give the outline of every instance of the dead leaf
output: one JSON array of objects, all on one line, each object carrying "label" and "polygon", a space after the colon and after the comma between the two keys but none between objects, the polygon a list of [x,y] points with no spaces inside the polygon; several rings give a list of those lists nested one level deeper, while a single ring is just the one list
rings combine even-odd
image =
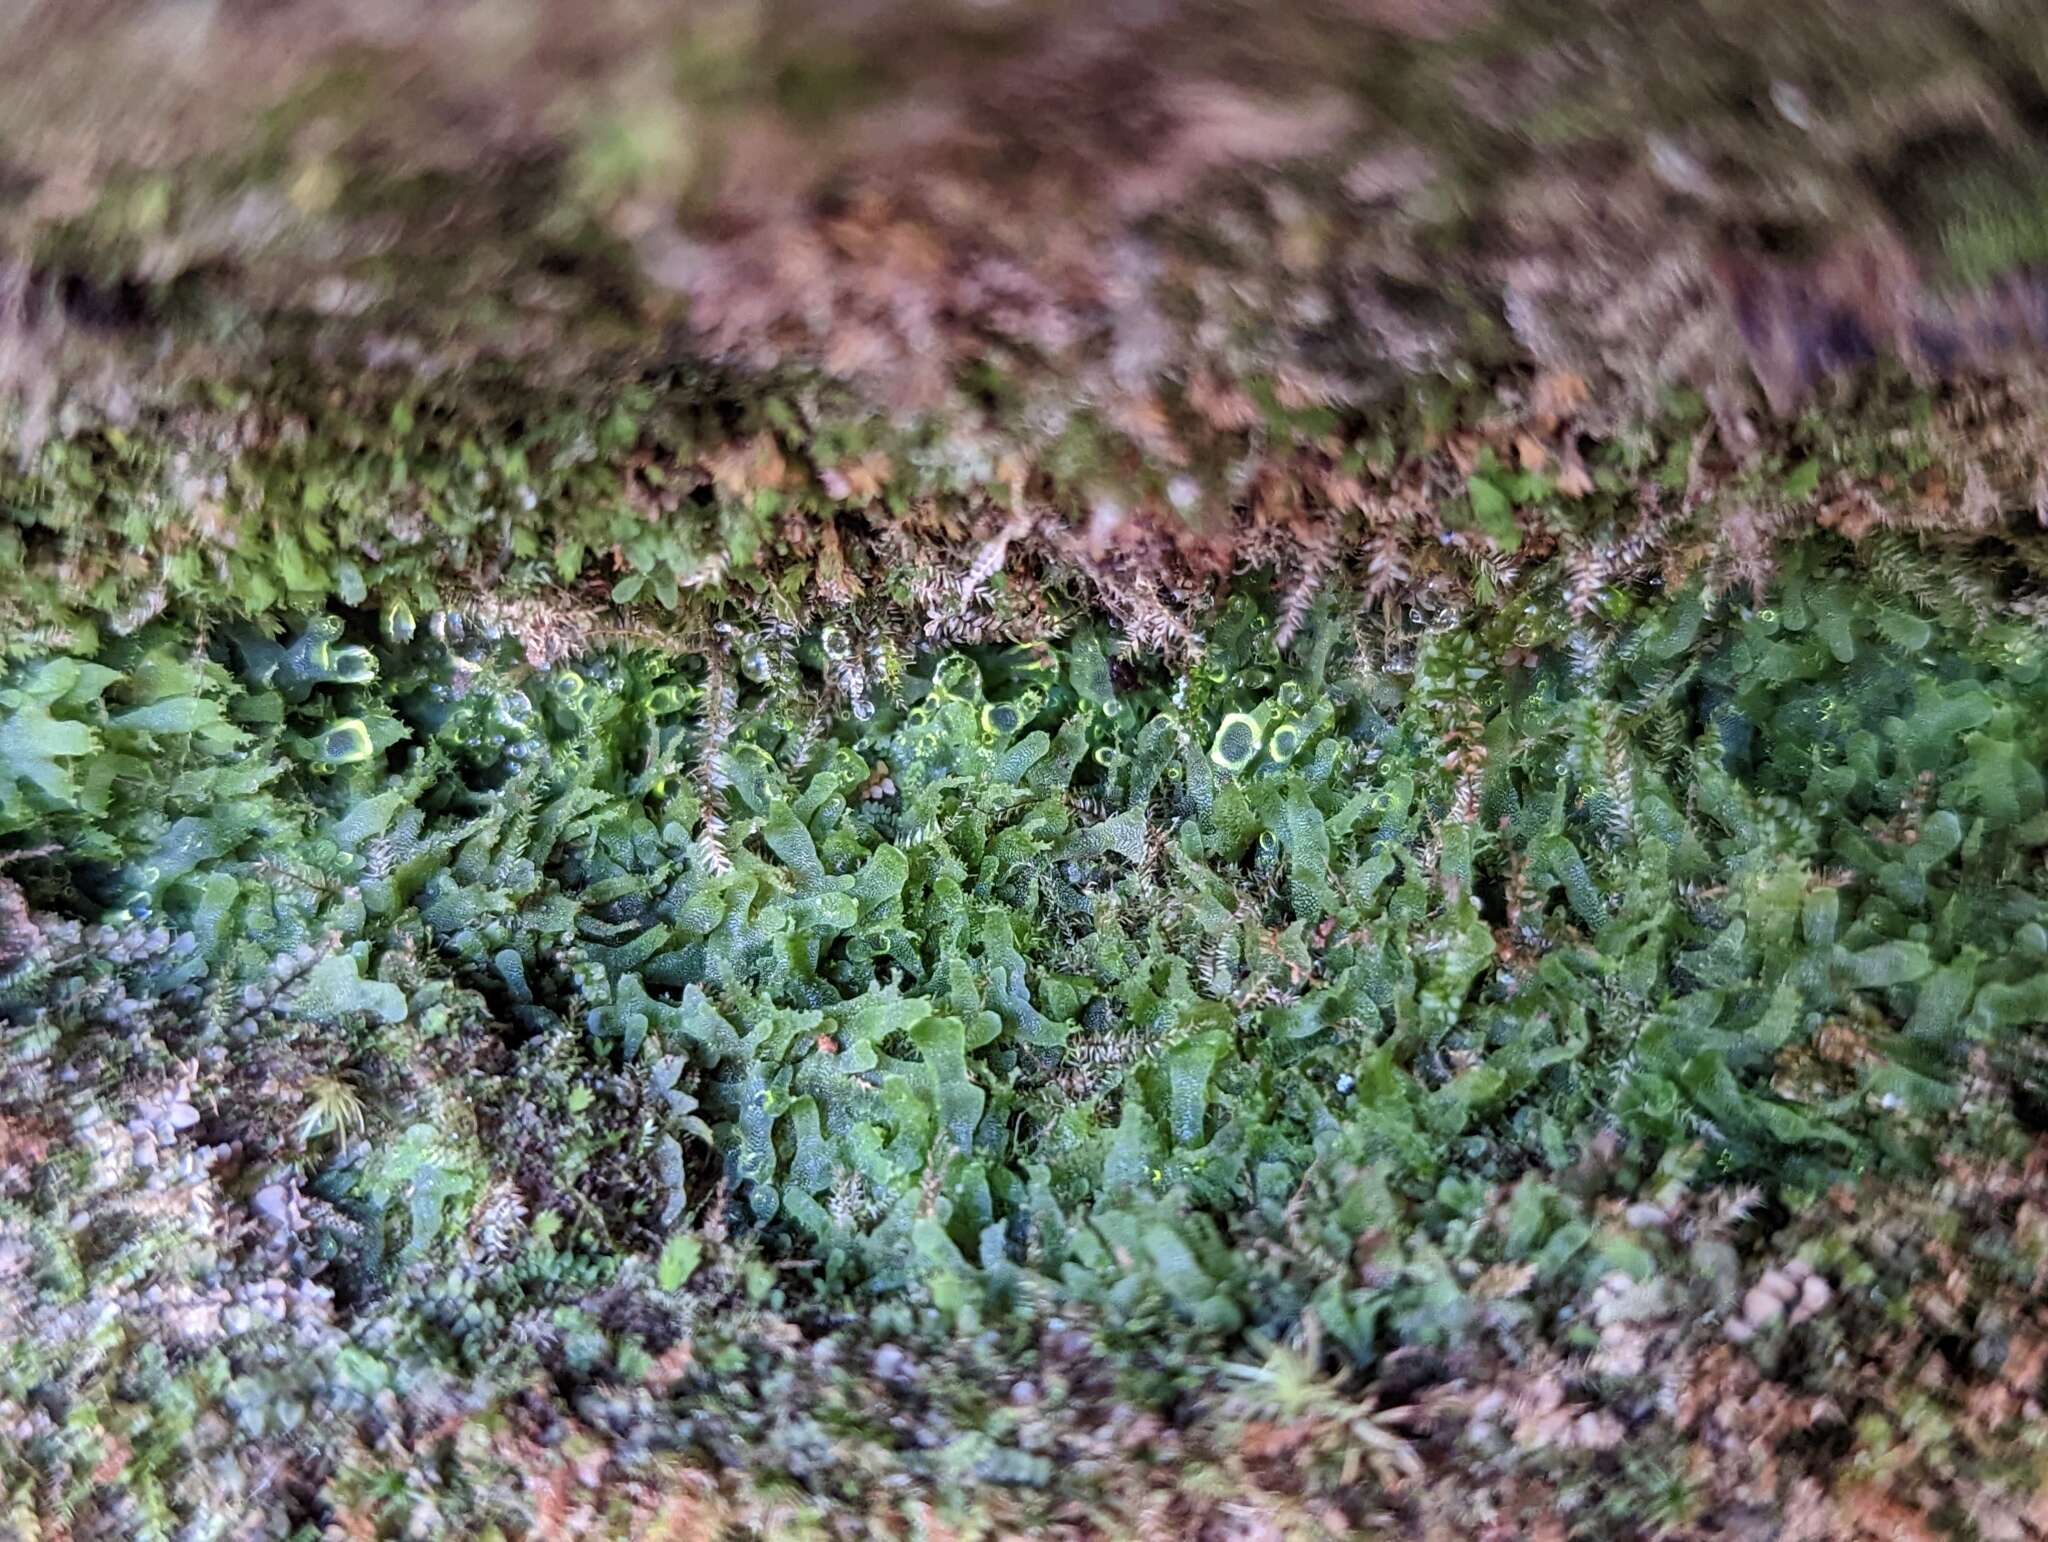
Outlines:
[{"label": "dead leaf", "polygon": [[1856,1486],[1848,1489],[1836,1498],[1837,1522],[1846,1522],[1837,1534],[1845,1538],[1867,1539],[1871,1542],[1935,1542],[1939,1534],[1928,1526],[1922,1514],[1896,1499],[1869,1486]]},{"label": "dead leaf", "polygon": [[1594,489],[1594,482],[1575,446],[1567,443],[1560,453],[1560,468],[1554,480],[1558,491],[1565,496],[1576,500],[1588,496]]},{"label": "dead leaf", "polygon": [[1481,1299],[1509,1299],[1524,1293],[1533,1281],[1537,1272],[1534,1265],[1529,1263],[1513,1264],[1503,1263],[1490,1266],[1473,1283],[1473,1294]]},{"label": "dead leaf", "polygon": [[721,491],[736,498],[765,490],[778,490],[784,486],[788,473],[788,464],[773,436],[762,432],[750,439],[722,446],[704,456],[704,465]]},{"label": "dead leaf", "polygon": [[846,465],[827,469],[821,475],[821,481],[831,496],[842,501],[867,503],[878,499],[893,475],[893,465],[889,456],[882,451],[873,451]]},{"label": "dead leaf", "polygon": [[1531,393],[1531,406],[1536,417],[1556,423],[1573,417],[1590,399],[1590,388],[1583,376],[1571,371],[1544,371],[1535,380]]},{"label": "dead leaf", "polygon": [[687,1374],[694,1362],[693,1346],[689,1339],[682,1339],[654,1360],[644,1379],[647,1386],[657,1394],[666,1393]]},{"label": "dead leaf", "polygon": [[1289,1425],[1258,1421],[1246,1425],[1240,1437],[1240,1449],[1244,1455],[1254,1460],[1286,1459],[1301,1449],[1313,1433],[1313,1426],[1304,1424]]}]

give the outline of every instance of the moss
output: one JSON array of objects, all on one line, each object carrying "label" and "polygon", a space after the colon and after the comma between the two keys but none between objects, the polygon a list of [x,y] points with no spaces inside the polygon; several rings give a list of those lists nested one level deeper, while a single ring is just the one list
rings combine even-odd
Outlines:
[{"label": "moss", "polygon": [[[0,1227],[80,1236],[168,1159],[212,1189],[146,1222],[147,1265],[86,1248],[25,1277],[0,1397],[110,1411],[162,1350],[128,1291],[205,1274],[255,1302],[290,1259],[327,1258],[342,1293],[295,1355],[260,1322],[224,1321],[236,1429],[349,1511],[399,1471],[371,1436],[380,1387],[427,1414],[435,1376],[456,1373],[501,1411],[518,1387],[576,1421],[631,1515],[629,1449],[644,1442],[725,1466],[739,1513],[793,1482],[842,1519],[904,1486],[947,1515],[1044,1522],[1062,1452],[1108,1440],[1113,1403],[1186,1407],[1174,1466],[1128,1454],[1079,1478],[1110,1517],[1172,1490],[1200,1506],[1196,1451],[1266,1515],[1315,1506],[1465,1514],[1460,1459],[1422,1453],[1373,1406],[1426,1353],[1519,1407],[1593,1357],[1568,1423],[1501,1428],[1465,1403],[1460,1436],[1517,1483],[1611,1488],[1613,1451],[1630,1448],[1623,1492],[1674,1516],[1700,1501],[1670,1474],[1718,1470],[1712,1449],[1641,1393],[1674,1363],[1698,1386],[1744,1355],[1775,1397],[1883,1398],[1914,1363],[1884,1348],[1883,1296],[1957,1273],[1946,1255],[1897,1244],[1943,1163],[1994,1173],[2024,1145],[2039,936],[2048,911],[2026,858],[2044,839],[2042,676],[2027,627],[1910,596],[1949,577],[1938,561],[1810,543],[1785,549],[1766,605],[1638,588],[1595,620],[1554,590],[1362,643],[1369,607],[1340,593],[1283,649],[1266,606],[1241,595],[1214,615],[1198,677],[1080,636],[1044,649],[907,654],[896,688],[817,711],[866,644],[844,612],[766,670],[626,646],[539,674],[474,613],[387,638],[360,612],[274,626],[149,624],[97,653],[17,663],[0,692],[8,963],[9,1116],[39,1130],[60,1087],[76,1177],[8,1191]],[[108,1437],[32,1433],[13,1491],[97,1513],[259,1513],[205,1426],[151,1415],[158,1457],[93,1483]],[[468,1447],[404,1503],[543,1518],[517,1472]],[[2004,1434],[1965,1458],[1949,1433],[1869,1481],[1966,1498],[2000,1482]],[[122,1339],[90,1356],[72,1342],[81,1297],[108,1304]],[[1811,1195],[1878,1184],[1870,1213],[1832,1221]],[[1987,1254],[1963,1288],[2008,1301],[2018,1279]],[[1841,1466],[1779,1457],[1845,1506]],[[1922,1426],[1952,1428],[1964,1391],[1929,1391]],[[1799,1243],[1741,1219],[1760,1193]],[[1252,1455],[1277,1428],[1294,1459],[1276,1469]],[[920,1407],[913,1437],[873,1410]],[[223,1205],[254,1229],[215,1237]]]},{"label": "moss", "polygon": [[1988,175],[1965,179],[1952,193],[1953,211],[1942,220],[1938,235],[1939,247],[1950,283],[1967,291],[2048,263],[2048,179],[2035,180],[2018,187]]},{"label": "moss", "polygon": [[[262,51],[188,114],[190,154],[149,157],[120,118],[73,196],[39,185],[63,136],[12,133],[0,215],[31,257],[16,313],[28,371],[0,479],[0,1210],[0,1494],[16,1530],[551,1534],[586,1513],[599,1533],[1117,1535],[1156,1530],[1676,1532],[1728,1513],[1842,1534],[2016,1513],[2037,1487],[2025,1419],[2036,1291],[2048,797],[2033,400],[1965,346],[1938,369],[1811,373],[1813,328],[1873,328],[1840,242],[1943,255],[1955,293],[1888,292],[1886,318],[1967,315],[2030,250],[2039,27],[1920,0],[1861,23],[1752,5],[1283,8],[1161,28],[1036,6],[981,20],[886,8],[861,35],[739,5],[671,25],[596,5],[569,77],[527,40],[423,29],[403,47]],[[871,138],[933,79],[946,86],[928,145]],[[1738,340],[1788,411],[1768,417],[1745,392]],[[1707,256],[1747,245],[1773,257],[1716,282]],[[60,43],[119,7],[39,20]]]}]

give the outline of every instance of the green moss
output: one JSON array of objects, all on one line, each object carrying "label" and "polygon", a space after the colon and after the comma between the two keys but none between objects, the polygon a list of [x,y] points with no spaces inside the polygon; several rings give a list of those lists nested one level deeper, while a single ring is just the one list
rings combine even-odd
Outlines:
[{"label": "green moss", "polygon": [[2018,272],[2048,264],[2048,176],[2017,188],[2002,180],[1979,176],[1949,191],[1951,210],[1940,226],[1937,238],[1949,281],[1962,289],[1978,288]]},{"label": "green moss", "polygon": [[[2025,627],[1917,609],[1907,572],[1810,545],[1787,551],[1768,606],[1649,595],[1593,655],[1527,639],[1520,606],[1407,635],[1398,668],[1316,627],[1282,651],[1260,606],[1240,599],[1215,619],[1196,702],[1180,673],[1078,640],[1028,664],[1048,730],[983,692],[1019,668],[1005,648],[910,657],[897,703],[813,725],[813,704],[863,643],[839,621],[800,670],[755,679],[675,654],[605,649],[544,675],[456,619],[399,640],[364,613],[195,634],[160,622],[98,652],[19,662],[0,688],[0,831],[23,916],[0,988],[15,1063],[103,1056],[116,1099],[148,1100],[144,1065],[169,1045],[212,1066],[220,1121],[265,1184],[315,1200],[298,1245],[332,1261],[347,1290],[321,1354],[237,1375],[245,1438],[329,1452],[329,1496],[346,1502],[360,1389],[448,1372],[508,1390],[542,1367],[604,1401],[675,1374],[661,1350],[694,1332],[707,1398],[630,1415],[666,1441],[682,1406],[737,1420],[733,1461],[764,1483],[803,1467],[804,1437],[750,1426],[740,1411],[795,1387],[744,1323],[813,1321],[875,1364],[979,1334],[1008,1347],[1010,1381],[1062,1374],[1030,1344],[1050,1318],[1084,1322],[1130,1398],[1163,1398],[1216,1361],[1250,1366],[1248,1384],[1187,1436],[1227,1442],[1230,1420],[1309,1420],[1402,1350],[1514,1359],[1619,1350],[1567,1327],[1630,1280],[1688,1355],[1720,1279],[1677,1234],[1611,1220],[1622,1205],[1707,1214],[1752,1187],[1783,1207],[1872,1173],[1911,1186],[1957,1151],[1998,1151],[2018,1128],[2048,904],[2033,857],[2048,839],[2048,682]],[[36,1275],[0,1397],[61,1381],[98,1410],[136,1373],[67,1350],[65,1304],[125,1267],[90,1251]],[[876,1429],[876,1460],[972,1510],[1008,1484],[1049,1495],[1053,1472],[963,1384],[937,1392],[945,1417],[988,1433],[978,1465],[949,1477]],[[176,1510],[205,1435],[169,1420],[153,1426],[177,1453],[122,1479],[128,1495]],[[54,1177],[0,1219],[72,1233],[99,1191]],[[213,1269],[203,1220],[149,1222],[163,1269]],[[122,905],[96,946],[68,946],[64,910]],[[1694,1501],[1652,1464],[1629,1490],[1676,1516]],[[105,1446],[34,1447],[39,1471],[84,1474]],[[860,1428],[857,1388],[828,1381],[800,1395]],[[1500,1317],[1476,1280],[1510,1278],[1539,1312]],[[1261,1335],[1293,1331],[1311,1344],[1298,1376]],[[1997,1096],[1958,1090],[1983,1065],[2012,1067]],[[274,1255],[230,1250],[236,1278],[263,1279]],[[1755,1308],[1755,1331],[1821,1342]],[[1311,1463],[1305,1494],[1345,1491]]]},{"label": "green moss", "polygon": [[[961,41],[907,26],[843,44],[732,7],[610,72],[603,54],[488,166],[437,140],[468,108],[432,70],[401,102],[369,56],[302,84],[231,153],[110,174],[85,212],[33,230],[35,301],[201,382],[18,410],[0,466],[0,1305],[0,1530],[542,1534],[584,1503],[598,1530],[756,1535],[1203,1531],[1673,1531],[1777,1507],[1846,1535],[1895,1504],[1945,1529],[2017,1509],[2035,1462],[2007,1380],[2038,1293],[2037,1156],[2048,921],[2048,708],[2036,626],[2048,548],[2023,528],[2035,473],[2022,403],[1874,371],[1795,421],[1743,423],[1740,401],[1618,372],[1587,405],[1499,291],[1498,230],[1607,319],[1655,297],[1601,195],[1656,172],[1658,239],[1757,231],[1798,251],[1896,213],[1964,288],[2041,258],[2025,73],[2032,25],[1916,0],[1856,30],[1774,6],[1576,8],[1497,7],[1426,39],[1427,16],[1262,13],[1014,126],[992,191],[968,146],[929,209],[881,189],[791,238],[937,250],[921,282],[977,275],[941,312],[955,394],[918,422],[813,374],[703,368],[628,229],[691,236],[742,125],[831,134]],[[1091,205],[1051,278],[1009,226],[1122,183],[1127,138],[1204,71],[1291,102],[1330,82],[1368,107],[1334,159],[1251,177],[1221,166],[1143,227],[1167,334],[1151,380],[1106,375],[1093,254],[1141,245]],[[2012,142],[1966,177],[1919,115],[1933,78]],[[1070,355],[1003,330],[1016,276],[1059,290]],[[1382,280],[1427,374],[1398,377],[1348,306]],[[1417,186],[1339,191],[1380,150],[1415,159]],[[985,27],[969,54],[995,72],[1042,16]],[[1705,1430],[1671,1396],[1732,1384],[1748,1394]],[[218,236],[225,203],[274,211],[257,245]],[[1850,1421],[1784,1440],[1783,1409]],[[358,370],[366,340],[421,365]]]}]

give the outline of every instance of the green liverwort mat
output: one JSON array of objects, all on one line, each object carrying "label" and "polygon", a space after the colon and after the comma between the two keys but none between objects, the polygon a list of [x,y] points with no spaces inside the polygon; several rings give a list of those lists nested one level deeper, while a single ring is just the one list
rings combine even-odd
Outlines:
[{"label": "green liverwort mat", "polygon": [[[845,627],[743,629],[718,656],[603,652],[545,672],[458,615],[331,613],[280,623],[153,624],[98,651],[20,661],[0,688],[0,831],[22,944],[0,963],[10,1073],[0,1107],[48,1148],[40,1177],[0,1220],[35,1243],[0,1394],[62,1411],[12,1450],[82,1503],[124,1407],[156,1406],[131,1502],[172,1515],[222,1399],[243,1437],[339,1442],[392,1391],[487,1401],[541,1367],[581,1388],[675,1386],[659,1355],[699,1323],[692,1292],[715,1289],[813,1337],[961,1337],[1023,1323],[1085,1323],[1133,1397],[1160,1399],[1204,1366],[1236,1366],[1271,1395],[1274,1342],[1310,1343],[1307,1376],[1373,1373],[1392,1355],[1573,1334],[1571,1301],[1605,1280],[1647,1290],[1684,1250],[1655,1229],[1687,1193],[1795,1215],[1860,1175],[1926,1175],[1950,1151],[2008,1152],[2044,1095],[2028,1027],[2048,1016],[2048,681],[2032,628],[1938,620],[1820,546],[1790,552],[1767,604],[1684,591],[1589,627],[1515,606],[1439,628],[1321,605],[1284,651],[1260,602],[1230,600],[1192,668],[1126,652],[1112,633],[874,660],[860,691],[834,686],[875,644]],[[149,1287],[212,1313],[192,1329],[78,1309]],[[1705,1319],[1744,1323],[1728,1256],[1688,1254]],[[1044,1485],[1045,1459],[997,1442],[964,1481]],[[206,1193],[196,1211],[139,1202],[173,1161]],[[659,1397],[641,1415],[684,1449],[711,1437]],[[1592,1156],[1634,1217],[1594,1202]]]}]

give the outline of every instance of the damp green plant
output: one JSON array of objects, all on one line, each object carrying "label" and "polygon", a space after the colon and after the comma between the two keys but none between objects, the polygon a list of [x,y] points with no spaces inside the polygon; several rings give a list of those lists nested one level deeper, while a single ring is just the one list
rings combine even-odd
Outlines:
[{"label": "damp green plant", "polygon": [[[1817,1241],[1801,1275],[1734,1250],[1768,1240],[1720,1219],[1751,1191],[1788,1216],[1857,1181],[1924,1185],[1956,1151],[2011,1152],[2040,1093],[2048,686],[2029,624],[1921,605],[1902,559],[1818,543],[1786,549],[1763,603],[1689,584],[1591,618],[1563,592],[1386,631],[1372,606],[1325,599],[1282,648],[1257,597],[1220,606],[1195,669],[1176,669],[1099,631],[1069,642],[909,651],[892,689],[851,690],[857,631],[778,633],[773,667],[746,668],[739,627],[696,652],[613,645],[537,670],[519,642],[453,610],[407,633],[368,609],[191,631],[166,618],[97,649],[8,665],[1,1004],[20,1077],[6,1116],[71,1155],[4,1199],[0,1227],[52,1260],[21,1287],[20,1320],[61,1326],[67,1302],[181,1269],[198,1278],[208,1205],[251,1216],[233,1277],[256,1293],[285,1258],[333,1283],[320,1358],[231,1375],[256,1441],[323,1423],[335,1462],[383,1388],[458,1372],[488,1398],[543,1373],[651,1439],[677,1439],[696,1355],[719,1377],[777,1377],[776,1323],[807,1322],[905,1388],[935,1345],[1009,1344],[1034,1399],[1078,1323],[1120,1397],[1210,1399],[1193,1435],[1296,1452],[1304,1484],[1392,1493],[1429,1480],[1405,1366],[1598,1358],[1599,1386],[1460,1406],[1474,1433],[1569,1405],[1554,1461],[1592,1463],[1631,1418],[1682,1442],[1644,1391],[1658,1352],[1767,1354],[1786,1335],[1814,1344],[1861,1263]],[[168,1263],[111,1262],[89,1217],[169,1162],[221,1186],[181,1222],[137,1221]],[[66,1364],[59,1349],[23,1349],[0,1393],[27,1410],[53,1378],[102,1409],[129,1372]],[[1023,1429],[975,1411],[961,1361],[945,1415],[991,1431],[990,1468],[1046,1484]],[[49,1432],[18,1482],[79,1487],[113,1448]],[[861,1396],[820,1361],[813,1396],[855,1420]],[[59,1087],[77,1105],[60,1130],[34,1110]],[[107,1082],[115,1074],[118,1119],[85,1112]],[[804,1441],[749,1456],[787,1473]]]},{"label": "damp green plant", "polygon": [[1223,1405],[1230,1416],[1279,1425],[1299,1445],[1346,1447],[1342,1463],[1351,1478],[1366,1464],[1388,1484],[1419,1478],[1424,1467],[1413,1443],[1399,1432],[1399,1425],[1415,1416],[1414,1409],[1379,1409],[1345,1394],[1340,1379],[1323,1369],[1319,1330],[1311,1318],[1299,1345],[1275,1344],[1253,1336],[1250,1347],[1263,1353],[1258,1360],[1226,1363],[1221,1370],[1235,1388]]},{"label": "damp green plant", "polygon": [[309,1145],[330,1137],[344,1146],[367,1128],[367,1116],[358,1086],[345,1074],[316,1076],[303,1087],[304,1109],[295,1127],[299,1140]]}]

